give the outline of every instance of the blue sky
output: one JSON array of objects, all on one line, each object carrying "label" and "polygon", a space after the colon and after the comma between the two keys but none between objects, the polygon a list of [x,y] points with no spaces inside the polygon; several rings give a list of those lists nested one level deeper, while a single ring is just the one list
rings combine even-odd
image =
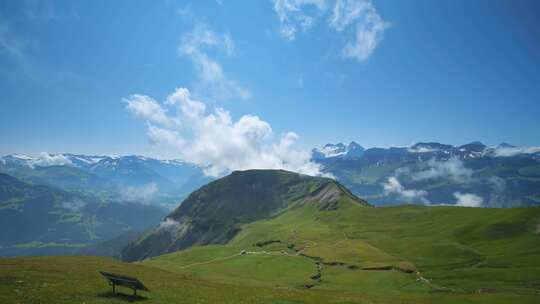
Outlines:
[{"label": "blue sky", "polygon": [[[436,141],[458,145],[478,139],[489,145],[504,141],[525,146],[540,146],[540,3],[536,1],[410,1],[358,0],[342,1],[340,14],[336,13],[336,1],[313,0],[247,1],[0,1],[0,86],[2,110],[0,114],[0,153],[70,152],[175,156],[177,141],[165,135],[175,134],[191,143],[202,143],[191,138],[202,131],[205,139],[213,138],[200,128],[186,128],[186,120],[176,129],[170,122],[165,125],[145,109],[133,107],[133,94],[145,96],[158,103],[171,116],[175,116],[172,101],[166,109],[166,99],[179,88],[189,89],[189,100],[201,101],[208,109],[225,108],[234,124],[245,115],[256,115],[260,121],[252,121],[268,147],[291,131],[298,135],[296,146],[307,148],[333,142],[354,140],[365,146],[407,145],[419,141]],[[162,136],[157,141],[150,128],[161,124]],[[272,128],[268,133],[261,121]]]}]

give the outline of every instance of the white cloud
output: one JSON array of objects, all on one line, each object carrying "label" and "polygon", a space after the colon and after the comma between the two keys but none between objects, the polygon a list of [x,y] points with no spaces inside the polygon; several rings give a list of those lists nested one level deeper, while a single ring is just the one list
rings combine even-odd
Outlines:
[{"label": "white cloud", "polygon": [[128,105],[126,107],[135,115],[138,117],[143,117],[147,119],[152,123],[153,123],[165,126],[174,126],[175,124],[179,124],[179,121],[174,119],[169,118],[166,114],[166,112],[157,101],[148,96],[136,94],[134,94],[122,100]]},{"label": "white cloud", "polygon": [[163,144],[174,149],[182,149],[185,143],[185,141],[180,137],[179,133],[175,131],[162,128],[155,126],[149,123],[147,126],[147,135],[151,143],[159,145]]},{"label": "white cloud", "polygon": [[351,41],[347,43],[343,50],[343,55],[348,58],[353,58],[359,61],[364,61],[371,55],[382,39],[385,30],[389,27],[389,23],[385,22],[376,11],[370,3],[371,10],[370,8],[365,16],[356,26],[356,32],[354,41]]},{"label": "white cloud", "polygon": [[369,10],[373,10],[373,4],[369,1],[345,0],[337,0],[333,8],[331,16],[329,20],[329,25],[339,32],[342,31],[351,24],[360,18],[362,14]]},{"label": "white cloud", "polygon": [[416,201],[420,201],[424,203],[429,203],[425,196],[427,196],[428,192],[424,190],[406,189],[395,176],[393,176],[388,178],[386,183],[382,184],[386,195],[392,194],[396,194],[401,198],[408,202]]},{"label": "white cloud", "polygon": [[120,194],[120,199],[130,202],[144,203],[148,203],[159,191],[158,187],[156,183],[149,183],[144,185],[136,187],[137,186],[132,186],[122,187],[119,192]]},{"label": "white cloud", "polygon": [[75,199],[71,201],[62,202],[61,205],[62,208],[67,209],[73,212],[77,211],[81,209],[87,205],[87,203],[79,199]]},{"label": "white cloud", "polygon": [[38,166],[53,166],[72,165],[72,163],[68,158],[61,154],[49,154],[45,152],[42,152],[38,157],[33,160],[32,161],[31,166],[37,165]]},{"label": "white cloud", "polygon": [[[311,175],[321,175],[321,165],[311,162],[311,154],[307,151],[294,149],[294,144],[299,136],[291,132],[282,136],[277,142],[274,138],[273,131],[269,123],[254,115],[245,115],[234,121],[229,112],[222,108],[209,109],[205,103],[192,97],[189,90],[185,88],[179,88],[168,96],[162,107],[172,108],[176,109],[174,117],[168,114],[167,119],[180,122],[174,126],[155,126],[152,121],[152,111],[146,112],[149,116],[139,115],[147,120],[148,126],[147,134],[152,142],[165,148],[172,148],[180,158],[199,165],[205,167],[205,173],[212,176],[219,176],[234,170],[259,169],[283,169]],[[127,105],[126,110],[133,112],[137,110]],[[162,111],[165,113],[173,111]]]},{"label": "white cloud", "polygon": [[446,161],[439,161],[432,159],[426,163],[429,168],[425,170],[418,172],[412,174],[411,178],[416,181],[432,179],[437,178],[445,178],[453,180],[459,183],[466,183],[470,181],[473,173],[473,170],[465,167],[462,161],[456,158],[451,158]]},{"label": "white cloud", "polygon": [[498,157],[510,157],[522,154],[531,154],[540,153],[540,147],[498,147],[493,150],[494,155]]},{"label": "white cloud", "polygon": [[229,33],[219,35],[212,31],[206,24],[198,23],[191,32],[186,33],[182,36],[179,51],[180,55],[185,56],[191,59],[194,65],[198,79],[196,86],[197,91],[202,96],[213,99],[222,100],[237,98],[244,100],[250,99],[251,95],[250,91],[241,86],[235,81],[228,78],[219,62],[208,55],[207,50],[215,48],[222,51],[228,56],[236,55],[236,47]]},{"label": "white cloud", "polygon": [[180,227],[180,223],[171,218],[168,218],[168,217],[163,221],[161,222],[157,229],[159,231],[163,231],[172,232],[177,231]]},{"label": "white cloud", "polygon": [[415,148],[408,148],[407,151],[411,153],[429,153],[441,151],[439,149],[435,149],[426,147],[417,147]]},{"label": "white cloud", "polygon": [[483,198],[477,195],[469,193],[464,193],[456,192],[453,194],[457,200],[455,205],[457,206],[470,207],[481,207],[484,201]]},{"label": "white cloud", "polygon": [[286,39],[291,41],[295,39],[299,27],[305,31],[309,30],[314,24],[316,16],[309,16],[305,9],[307,7],[312,9],[312,14],[316,15],[318,12],[326,9],[326,0],[273,0],[274,9],[279,19],[281,25],[280,34]]},{"label": "white cloud", "polygon": [[280,22],[280,32],[283,37],[290,41],[295,40],[297,34],[300,28],[305,32],[312,28],[320,16],[327,16],[328,27],[337,33],[345,36],[347,41],[342,49],[342,57],[354,59],[360,62],[366,60],[374,51],[383,38],[383,34],[390,24],[382,19],[378,13],[371,0],[338,0],[334,1],[316,0],[273,0],[274,8]]},{"label": "white cloud", "polygon": [[493,176],[489,178],[489,182],[491,183],[495,194],[500,194],[505,190],[506,186],[506,180],[497,176]]}]

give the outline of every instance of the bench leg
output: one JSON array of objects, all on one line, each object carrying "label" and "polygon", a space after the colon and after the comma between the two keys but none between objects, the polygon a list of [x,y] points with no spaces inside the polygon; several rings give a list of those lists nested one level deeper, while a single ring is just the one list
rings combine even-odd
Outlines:
[{"label": "bench leg", "polygon": [[135,289],[133,289],[134,293],[133,295],[136,296],[137,294],[137,290]]},{"label": "bench leg", "polygon": [[112,284],[113,295],[114,294],[116,294],[115,289],[115,284]]}]

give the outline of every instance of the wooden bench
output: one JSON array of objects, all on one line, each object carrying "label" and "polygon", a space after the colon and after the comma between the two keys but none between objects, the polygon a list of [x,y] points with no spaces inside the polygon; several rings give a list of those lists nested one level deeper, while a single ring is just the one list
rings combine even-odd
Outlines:
[{"label": "wooden bench", "polygon": [[137,294],[137,290],[141,290],[149,292],[149,289],[145,287],[143,283],[136,278],[120,275],[115,274],[101,271],[99,272],[108,282],[112,287],[113,294],[116,294],[115,286],[121,286],[129,288],[133,290],[133,295],[136,296]]}]

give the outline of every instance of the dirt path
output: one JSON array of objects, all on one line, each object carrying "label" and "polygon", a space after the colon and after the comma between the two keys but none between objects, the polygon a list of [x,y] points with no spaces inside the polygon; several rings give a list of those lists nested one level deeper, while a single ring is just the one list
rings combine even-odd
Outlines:
[{"label": "dirt path", "polygon": [[212,263],[216,262],[230,259],[241,255],[241,253],[237,253],[230,256],[223,257],[219,258],[217,258],[203,262],[199,262],[186,265],[179,267],[179,268],[183,269],[188,268],[194,266],[203,265]]}]

